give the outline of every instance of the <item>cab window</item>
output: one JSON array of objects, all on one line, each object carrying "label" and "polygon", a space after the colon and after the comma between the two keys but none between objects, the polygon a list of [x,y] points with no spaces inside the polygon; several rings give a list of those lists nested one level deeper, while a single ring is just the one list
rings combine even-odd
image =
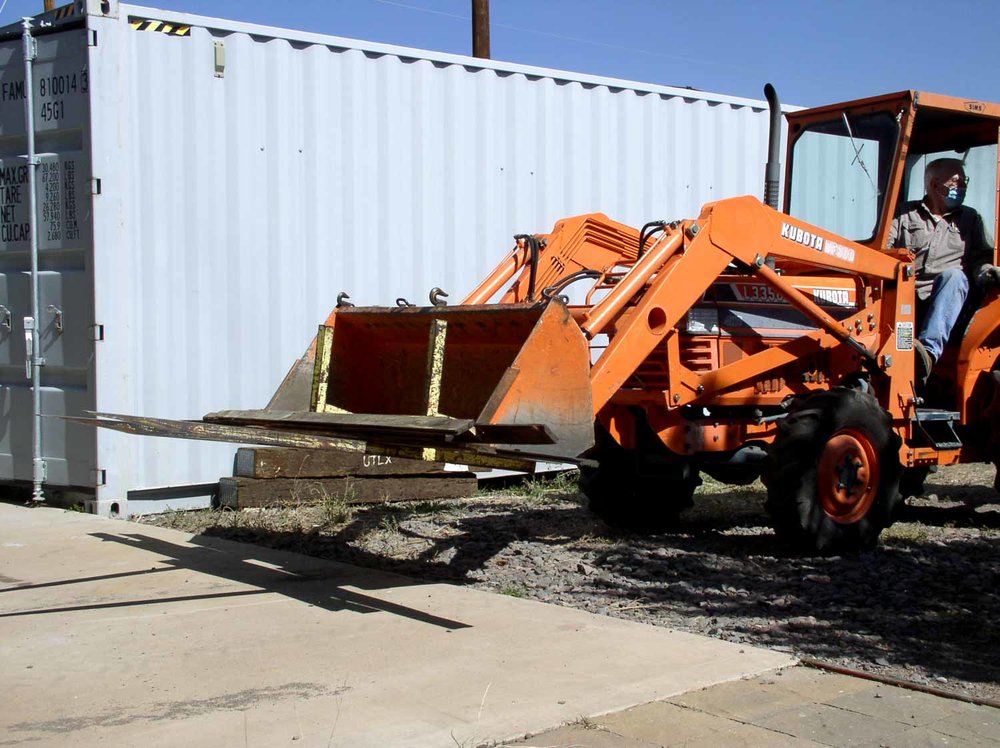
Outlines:
[{"label": "cab window", "polygon": [[871,240],[876,233],[894,156],[899,127],[896,118],[885,111],[865,114],[846,114],[804,127],[795,140],[792,152],[788,211],[790,215],[855,241],[864,242]]},{"label": "cab window", "polygon": [[997,169],[998,148],[996,143],[971,147],[963,151],[940,151],[907,158],[904,184],[903,199],[909,201],[922,199],[924,192],[924,172],[926,165],[940,158],[953,158],[963,162],[964,169],[969,182],[964,204],[978,211],[983,218],[987,231],[991,233],[996,223]]}]

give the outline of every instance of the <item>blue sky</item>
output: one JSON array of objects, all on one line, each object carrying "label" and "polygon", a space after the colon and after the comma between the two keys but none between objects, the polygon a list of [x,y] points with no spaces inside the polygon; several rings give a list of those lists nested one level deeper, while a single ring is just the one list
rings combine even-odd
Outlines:
[{"label": "blue sky", "polygon": [[[947,3],[924,0],[698,0],[491,0],[492,50],[494,59],[667,85],[686,86],[728,95],[761,98],[763,83],[774,82],[784,103],[809,106],[913,88],[1000,103],[996,30],[1000,29],[1000,0],[953,0]],[[299,0],[291,3],[260,0],[156,0],[147,4],[179,11],[459,54],[470,54],[470,0]],[[0,25],[41,10],[44,0],[8,0],[0,14]],[[946,37],[949,25],[957,31]]]}]

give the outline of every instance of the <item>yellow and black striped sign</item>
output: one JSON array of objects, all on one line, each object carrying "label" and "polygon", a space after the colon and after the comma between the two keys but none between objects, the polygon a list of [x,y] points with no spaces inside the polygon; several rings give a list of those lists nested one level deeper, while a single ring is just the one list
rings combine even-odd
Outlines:
[{"label": "yellow and black striped sign", "polygon": [[76,11],[76,2],[57,8],[53,12],[55,20],[61,20],[75,15]]},{"label": "yellow and black striped sign", "polygon": [[129,17],[129,23],[133,30],[140,31],[156,32],[165,34],[171,36],[185,37],[190,36],[191,27],[158,20],[144,19],[133,17]]}]

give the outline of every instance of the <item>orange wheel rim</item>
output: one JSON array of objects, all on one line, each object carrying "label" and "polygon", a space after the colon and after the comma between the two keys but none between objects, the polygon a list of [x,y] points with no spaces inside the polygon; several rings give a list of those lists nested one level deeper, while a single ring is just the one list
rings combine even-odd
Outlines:
[{"label": "orange wheel rim", "polygon": [[821,455],[818,468],[818,485],[820,502],[825,513],[836,522],[847,524],[856,522],[866,515],[873,504],[879,488],[880,469],[876,452],[867,435],[855,429],[844,429],[834,434],[827,442]]}]

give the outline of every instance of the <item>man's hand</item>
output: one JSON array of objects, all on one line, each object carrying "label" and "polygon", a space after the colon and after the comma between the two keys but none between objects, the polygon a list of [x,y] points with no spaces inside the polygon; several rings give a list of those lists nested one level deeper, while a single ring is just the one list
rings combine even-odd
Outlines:
[{"label": "man's hand", "polygon": [[982,267],[978,274],[977,279],[978,284],[983,287],[997,286],[1000,285],[1000,267],[992,265],[987,265]]}]

